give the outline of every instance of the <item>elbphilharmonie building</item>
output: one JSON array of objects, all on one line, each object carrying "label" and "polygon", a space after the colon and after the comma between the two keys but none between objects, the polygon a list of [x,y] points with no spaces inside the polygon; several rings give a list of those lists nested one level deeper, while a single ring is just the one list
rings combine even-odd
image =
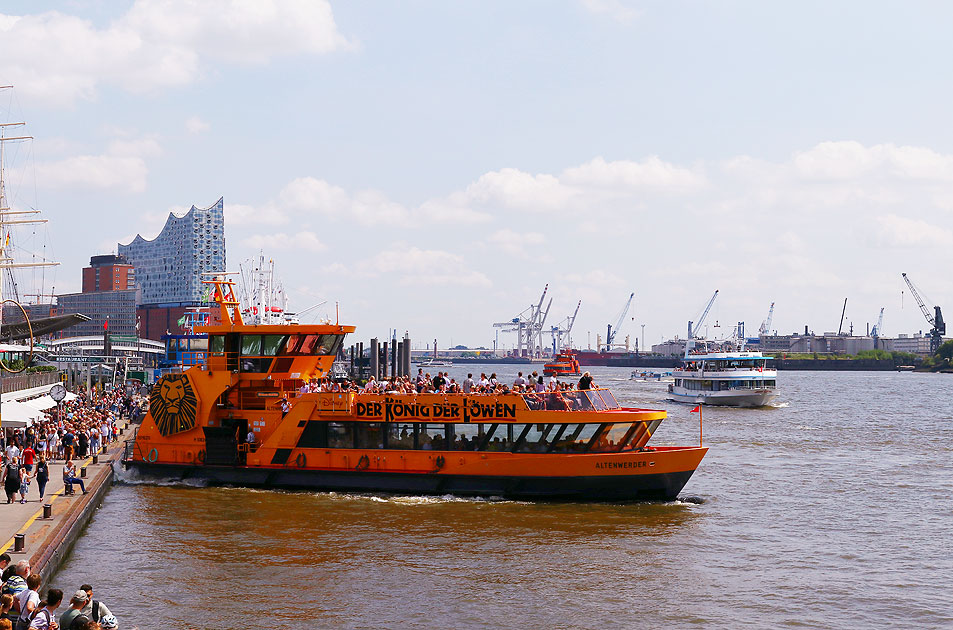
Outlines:
[{"label": "elbphilharmonie building", "polygon": [[225,272],[225,249],[223,198],[208,208],[192,207],[182,218],[170,214],[160,234],[150,241],[139,235],[128,245],[118,244],[118,254],[126,258],[135,268],[136,285],[141,292],[140,304],[170,304],[197,303],[201,301],[205,288],[201,281],[203,272]]}]

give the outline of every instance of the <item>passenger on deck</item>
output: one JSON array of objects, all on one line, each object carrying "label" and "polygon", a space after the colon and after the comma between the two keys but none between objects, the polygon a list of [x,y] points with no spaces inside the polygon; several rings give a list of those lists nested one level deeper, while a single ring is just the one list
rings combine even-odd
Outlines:
[{"label": "passenger on deck", "polygon": [[587,370],[580,379],[578,385],[578,389],[583,390],[587,390],[591,388],[593,384],[593,380],[589,372]]}]

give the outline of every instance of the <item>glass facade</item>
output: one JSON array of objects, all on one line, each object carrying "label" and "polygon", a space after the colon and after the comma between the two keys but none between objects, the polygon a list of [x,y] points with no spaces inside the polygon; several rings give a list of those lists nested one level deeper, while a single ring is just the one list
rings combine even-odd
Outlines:
[{"label": "glass facade", "polygon": [[118,254],[125,257],[135,267],[135,283],[141,290],[141,304],[200,302],[206,287],[201,282],[203,272],[225,272],[225,249],[223,199],[219,199],[214,205],[204,209],[193,206],[186,215],[179,217],[171,214],[159,235],[152,240],[147,240],[138,235],[130,244],[118,244]]},{"label": "glass facade", "polygon": [[109,331],[111,335],[121,335],[132,336],[136,335],[135,323],[136,305],[136,291],[133,289],[59,295],[57,310],[60,314],[80,313],[89,316],[92,320],[71,326],[64,334],[71,337],[78,336],[103,335],[104,330],[103,326],[107,316],[109,317]]}]

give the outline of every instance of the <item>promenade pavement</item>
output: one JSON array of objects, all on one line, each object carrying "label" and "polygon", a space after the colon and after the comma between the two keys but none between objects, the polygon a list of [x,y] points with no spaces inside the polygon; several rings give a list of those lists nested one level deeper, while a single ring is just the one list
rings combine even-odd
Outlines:
[{"label": "promenade pavement", "polygon": [[[11,555],[13,564],[24,558],[30,561],[32,571],[41,575],[45,583],[57,568],[106,492],[112,481],[112,463],[121,459],[124,439],[128,438],[128,419],[122,419],[119,425],[123,432],[117,441],[104,448],[98,457],[98,463],[93,465],[91,456],[84,459],[74,459],[78,477],[82,467],[86,466],[86,476],[83,480],[88,493],[83,494],[78,484],[74,484],[75,495],[65,495],[62,474],[64,463],[61,459],[49,462],[50,478],[44,497],[40,500],[36,480],[31,481],[26,503],[5,503],[5,494],[0,501],[0,541],[4,541],[0,550]],[[16,534],[25,534],[23,552],[14,552]],[[51,519],[43,518],[43,504],[51,504]]]}]

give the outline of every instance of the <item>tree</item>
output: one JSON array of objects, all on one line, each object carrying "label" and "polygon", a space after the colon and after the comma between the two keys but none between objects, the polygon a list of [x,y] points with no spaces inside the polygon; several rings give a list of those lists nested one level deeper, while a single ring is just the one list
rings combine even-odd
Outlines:
[{"label": "tree", "polygon": [[941,359],[945,359],[948,361],[953,361],[953,340],[947,340],[937,349],[936,356]]}]

